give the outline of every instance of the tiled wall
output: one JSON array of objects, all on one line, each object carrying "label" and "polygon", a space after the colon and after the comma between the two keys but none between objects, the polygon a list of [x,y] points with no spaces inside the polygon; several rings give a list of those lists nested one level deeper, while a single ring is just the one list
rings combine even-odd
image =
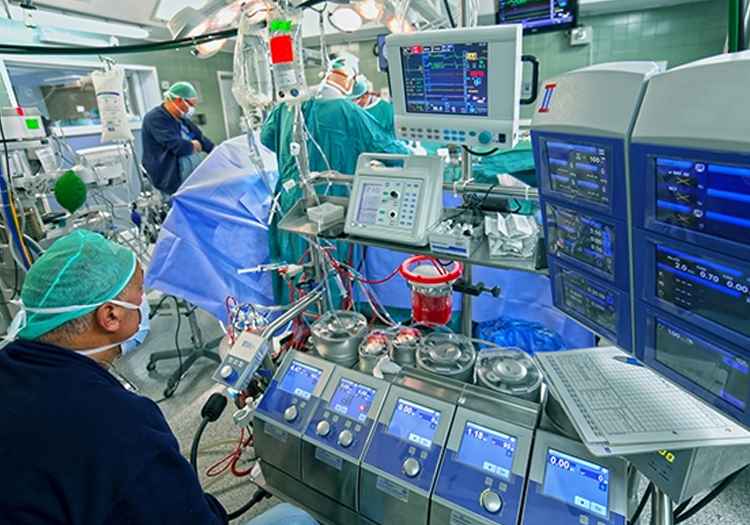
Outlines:
[{"label": "tiled wall", "polygon": [[[669,68],[723,52],[726,37],[728,20],[728,2],[724,0],[709,0],[689,4],[631,12],[582,17],[579,23],[593,28],[593,41],[590,45],[570,46],[568,34],[560,32],[526,36],[523,41],[523,52],[539,58],[541,80],[592,64],[614,61],[631,60],[667,61]],[[387,86],[387,75],[377,72],[377,60],[372,51],[375,40],[355,44],[347,44],[330,47],[329,51],[346,50],[359,55],[361,71],[379,88]],[[531,118],[533,106],[524,106],[522,110],[522,118]],[[308,69],[308,82],[314,83],[318,81]]]}]

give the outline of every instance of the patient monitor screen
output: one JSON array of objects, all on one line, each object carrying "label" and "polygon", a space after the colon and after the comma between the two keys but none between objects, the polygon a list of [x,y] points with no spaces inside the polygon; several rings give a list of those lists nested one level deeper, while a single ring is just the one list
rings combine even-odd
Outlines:
[{"label": "patient monitor screen", "polygon": [[394,409],[387,431],[390,434],[425,448],[430,448],[432,444],[440,418],[441,412],[414,403],[401,398],[399,398]]},{"label": "patient monitor screen", "polygon": [[551,190],[572,198],[580,198],[599,204],[607,205],[610,201],[610,182],[612,175],[612,148],[590,144],[576,143],[560,140],[542,139],[547,155],[546,162],[549,171],[548,176]]},{"label": "patient monitor screen", "polygon": [[407,113],[436,114],[451,114],[486,117],[489,111],[488,98],[488,42],[475,42],[477,43],[418,45],[401,47],[401,55],[406,107]]},{"label": "patient monitor screen", "polygon": [[457,456],[457,460],[480,470],[491,473],[506,479],[510,477],[517,440],[516,438],[473,423],[468,421],[464,428],[464,434]]},{"label": "patient monitor screen", "polygon": [[609,486],[610,470],[607,468],[566,453],[549,448],[543,485],[543,492],[549,496],[602,517],[608,517]]},{"label": "patient monitor screen", "polygon": [[750,269],[747,264],[726,264],[693,254],[659,245],[656,248],[657,281],[656,286],[656,293],[659,298],[750,337]]},{"label": "patient monitor screen", "polygon": [[377,392],[375,389],[365,386],[345,378],[342,378],[339,383],[335,392],[328,406],[328,408],[338,413],[361,422],[365,422],[372,404]]},{"label": "patient monitor screen", "polygon": [[657,193],[656,211],[658,220],[677,227],[693,230],[718,237],[746,243],[750,235],[750,167],[745,167],[673,158],[655,158]]},{"label": "patient monitor screen", "polygon": [[747,406],[748,390],[750,386],[750,375],[747,361],[676,326],[657,318],[655,324],[656,333],[655,344],[655,357],[657,361],[744,412]]},{"label": "patient monitor screen", "polygon": [[293,360],[289,366],[279,385],[279,389],[306,400],[310,398],[322,374],[322,370],[315,368]]}]

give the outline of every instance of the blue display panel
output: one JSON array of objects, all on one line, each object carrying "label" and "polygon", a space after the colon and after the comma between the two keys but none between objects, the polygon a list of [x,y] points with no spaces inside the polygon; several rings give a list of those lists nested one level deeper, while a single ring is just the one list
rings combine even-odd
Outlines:
[{"label": "blue display panel", "polygon": [[609,515],[609,491],[610,469],[565,453],[549,448],[547,456],[547,461],[542,489],[545,494],[553,498],[561,500],[568,504],[584,509],[598,516],[605,518]]},{"label": "blue display panel", "polygon": [[406,108],[407,113],[438,114],[455,114],[484,117],[488,116],[488,85],[489,81],[488,62],[488,42],[478,42],[477,43],[421,45],[402,47],[401,52]]},{"label": "blue display panel", "polygon": [[310,366],[294,360],[290,364],[278,387],[281,390],[306,400],[310,398],[322,374],[322,370]]},{"label": "blue display panel", "polygon": [[377,390],[360,384],[342,377],[328,406],[333,411],[360,422],[365,422],[372,404],[377,393]]},{"label": "blue display panel", "polygon": [[615,237],[615,225],[611,222],[599,220],[589,215],[566,208],[548,203],[546,207],[546,234],[548,241],[548,252],[555,256],[568,257],[610,277],[614,277],[615,259],[614,247]]},{"label": "blue display panel", "polygon": [[509,24],[514,23],[521,24],[525,33],[534,33],[569,29],[575,26],[577,15],[577,0],[497,0],[497,24]]},{"label": "blue display panel", "polygon": [[611,188],[610,180],[613,172],[611,148],[591,143],[575,142],[564,140],[557,140],[542,138],[541,143],[546,154],[545,160],[549,170],[549,182],[551,190],[569,198],[578,198],[598,204],[609,205]]},{"label": "blue display panel", "polygon": [[707,257],[657,244],[655,248],[656,276],[656,296],[660,299],[729,328],[746,336],[750,336],[750,265],[739,261],[730,265]]},{"label": "blue display panel", "polygon": [[457,460],[463,463],[506,479],[510,479],[517,439],[513,437],[473,423],[468,421],[465,426],[462,441],[457,456]]},{"label": "blue display panel", "polygon": [[744,412],[747,407],[750,384],[750,372],[747,361],[663,319],[655,317],[654,357],[659,363]]},{"label": "blue display panel", "polygon": [[387,429],[387,433],[405,440],[424,448],[430,448],[434,438],[441,415],[440,411],[434,410],[403,399],[399,398],[397,402]]},{"label": "blue display panel", "polygon": [[654,157],[653,162],[657,187],[656,219],[671,226],[688,229],[731,240],[747,243],[750,238],[750,167],[691,159]]},{"label": "blue display panel", "polygon": [[378,216],[378,211],[380,207],[383,190],[383,185],[379,183],[364,183],[362,189],[357,216],[357,221],[363,224],[375,225]]},{"label": "blue display panel", "polygon": [[560,275],[563,287],[563,300],[567,309],[577,313],[594,324],[613,334],[617,334],[617,323],[616,292],[611,288],[600,285],[581,274],[563,269]]}]

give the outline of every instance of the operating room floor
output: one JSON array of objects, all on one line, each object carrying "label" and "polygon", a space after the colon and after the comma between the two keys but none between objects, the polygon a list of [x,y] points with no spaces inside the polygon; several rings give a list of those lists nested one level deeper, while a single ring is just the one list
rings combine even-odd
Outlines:
[{"label": "operating room floor", "polygon": [[[130,354],[116,362],[117,370],[138,387],[138,393],[156,400],[162,399],[167,380],[177,365],[177,358],[158,362],[154,371],[148,372],[146,368],[149,357],[153,352],[173,349],[175,330],[177,323],[171,305],[162,310],[151,322],[151,330],[143,345]],[[210,378],[217,366],[209,359],[201,358],[184,375],[174,395],[159,404],[174,432],[183,451],[188,454],[196,431],[201,420],[200,412],[204,403],[213,392],[223,392],[223,388]],[[256,489],[249,476],[237,478],[229,472],[217,479],[206,477],[205,472],[209,467],[233,451],[241,433],[231,419],[236,407],[230,400],[220,419],[208,425],[201,441],[202,446],[230,439],[235,441],[212,448],[199,454],[199,468],[202,473],[201,480],[207,491],[217,496],[229,512],[236,510],[251,498]],[[750,469],[743,473],[715,500],[695,516],[681,523],[689,525],[749,525],[750,519]],[[205,342],[222,335],[220,327],[214,318],[202,310],[197,310],[197,316]],[[232,525],[240,525],[280,501],[276,497],[264,500],[241,517],[231,521]],[[180,346],[187,355],[191,347],[189,326],[183,316],[179,338]],[[640,523],[647,524],[650,513],[649,504]],[[643,481],[641,491],[646,487]]]}]

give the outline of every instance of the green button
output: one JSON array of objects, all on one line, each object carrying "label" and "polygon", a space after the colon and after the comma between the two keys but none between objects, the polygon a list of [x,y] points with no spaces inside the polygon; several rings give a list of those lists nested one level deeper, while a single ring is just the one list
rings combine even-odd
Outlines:
[{"label": "green button", "polygon": [[271,31],[291,31],[292,26],[292,22],[293,21],[289,20],[278,19],[271,21]]},{"label": "green button", "polygon": [[381,214],[385,214],[385,210],[380,210],[379,213]]}]

